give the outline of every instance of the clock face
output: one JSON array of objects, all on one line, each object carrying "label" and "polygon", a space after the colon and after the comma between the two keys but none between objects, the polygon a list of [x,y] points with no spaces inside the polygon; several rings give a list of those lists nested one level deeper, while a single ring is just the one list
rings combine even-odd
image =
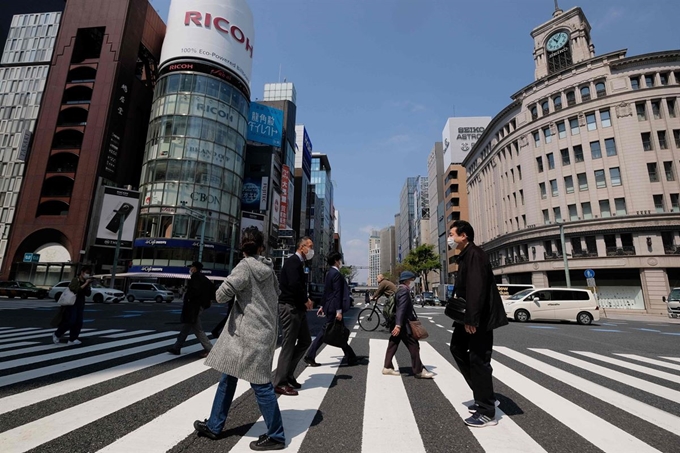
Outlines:
[{"label": "clock face", "polygon": [[561,31],[552,35],[548,40],[546,45],[546,49],[551,52],[557,51],[567,44],[569,38],[566,32]]}]

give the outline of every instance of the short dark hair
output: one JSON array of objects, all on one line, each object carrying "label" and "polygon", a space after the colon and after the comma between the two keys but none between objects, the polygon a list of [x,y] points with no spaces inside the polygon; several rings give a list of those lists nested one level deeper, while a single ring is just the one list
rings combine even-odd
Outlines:
[{"label": "short dark hair", "polygon": [[457,235],[465,234],[469,242],[474,242],[474,234],[475,236],[474,229],[470,223],[464,220],[457,220],[453,222],[452,228],[456,228]]},{"label": "short dark hair", "polygon": [[91,273],[92,271],[92,267],[88,265],[81,267],[80,273],[86,272]]},{"label": "short dark hair", "polygon": [[299,250],[303,243],[307,241],[312,239],[308,236],[304,236],[299,239],[298,240],[296,244],[296,250]]},{"label": "short dark hair", "polygon": [[341,261],[343,260],[343,256],[341,253],[337,252],[333,252],[328,255],[327,260],[326,260],[328,265],[331,266],[335,265],[336,261]]},{"label": "short dark hair", "polygon": [[260,249],[264,247],[264,235],[258,228],[254,227],[247,227],[242,233],[241,239],[241,243],[240,247],[242,252],[249,256],[256,255],[258,254]]}]

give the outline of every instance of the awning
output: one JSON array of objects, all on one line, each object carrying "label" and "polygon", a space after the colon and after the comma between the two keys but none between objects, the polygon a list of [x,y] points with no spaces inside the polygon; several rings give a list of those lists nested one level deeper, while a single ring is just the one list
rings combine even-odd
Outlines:
[{"label": "awning", "polygon": [[[116,278],[122,277],[131,278],[166,278],[189,279],[191,274],[168,273],[146,272],[132,272],[130,273],[124,273],[116,274]],[[208,279],[212,280],[221,281],[226,280],[227,277],[221,276],[216,276],[208,274],[204,274]],[[99,275],[95,275],[96,278],[111,278],[111,274],[101,274]]]}]

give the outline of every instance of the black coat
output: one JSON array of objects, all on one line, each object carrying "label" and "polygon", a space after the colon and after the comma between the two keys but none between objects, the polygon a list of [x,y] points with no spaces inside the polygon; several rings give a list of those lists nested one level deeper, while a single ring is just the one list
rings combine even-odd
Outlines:
[{"label": "black coat", "polygon": [[195,323],[198,319],[201,307],[208,308],[211,302],[215,297],[215,288],[212,282],[203,274],[199,272],[194,272],[189,280],[187,290],[184,296],[182,311],[180,319],[182,323],[191,324]]},{"label": "black coat", "polygon": [[307,275],[305,272],[305,266],[303,262],[297,254],[293,254],[285,260],[280,273],[279,282],[280,291],[279,300],[280,303],[286,303],[295,307],[303,311],[307,310],[305,306],[308,300],[307,285]]},{"label": "black coat", "polygon": [[457,296],[466,300],[465,324],[489,331],[508,324],[504,306],[496,285],[488,256],[484,251],[473,243],[469,244],[458,256],[458,273],[456,278],[455,291]]},{"label": "black coat", "polygon": [[417,319],[414,313],[413,302],[410,290],[406,285],[398,285],[395,298],[395,326],[400,326],[402,330],[405,329],[410,336],[411,332],[409,321]]},{"label": "black coat", "polygon": [[323,309],[328,320],[335,319],[337,310],[341,310],[343,314],[350,309],[349,288],[345,279],[339,271],[332,267],[326,274],[323,299]]}]

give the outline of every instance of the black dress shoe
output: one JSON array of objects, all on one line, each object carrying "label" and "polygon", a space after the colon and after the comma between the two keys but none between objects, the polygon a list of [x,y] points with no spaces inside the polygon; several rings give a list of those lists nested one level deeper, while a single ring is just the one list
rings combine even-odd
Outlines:
[{"label": "black dress shoe", "polygon": [[307,365],[312,367],[316,367],[320,366],[320,364],[316,362],[313,358],[305,357],[304,356],[304,361]]},{"label": "black dress shoe", "polygon": [[207,420],[202,421],[196,420],[193,425],[199,436],[204,436],[209,438],[213,440],[218,440],[218,435],[212,432],[207,426]]},{"label": "black dress shoe", "polygon": [[294,389],[299,389],[303,386],[301,384],[297,382],[294,378],[292,378],[288,380],[289,387],[291,387]]},{"label": "black dress shoe", "polygon": [[276,391],[274,392],[281,395],[292,396],[297,396],[299,393],[294,389],[288,386],[276,386],[274,390]]},{"label": "black dress shoe", "polygon": [[170,348],[169,347],[168,352],[174,355],[179,355],[181,354],[180,350],[178,350],[174,348]]}]

